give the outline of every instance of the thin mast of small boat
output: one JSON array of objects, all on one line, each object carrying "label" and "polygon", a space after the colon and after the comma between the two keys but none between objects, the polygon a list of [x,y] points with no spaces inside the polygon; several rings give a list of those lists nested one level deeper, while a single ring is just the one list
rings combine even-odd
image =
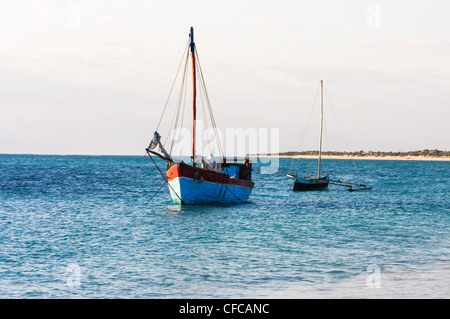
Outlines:
[{"label": "thin mast of small boat", "polygon": [[195,49],[194,36],[194,32],[193,27],[191,27],[190,32],[190,46],[192,61],[193,86],[193,117],[192,138],[192,162],[195,167],[195,142],[196,120],[196,76],[195,55]]},{"label": "thin mast of small boat", "polygon": [[321,120],[320,139],[319,149],[318,168],[318,172],[317,179],[320,179],[321,161],[322,143],[323,122],[323,80],[321,80]]}]

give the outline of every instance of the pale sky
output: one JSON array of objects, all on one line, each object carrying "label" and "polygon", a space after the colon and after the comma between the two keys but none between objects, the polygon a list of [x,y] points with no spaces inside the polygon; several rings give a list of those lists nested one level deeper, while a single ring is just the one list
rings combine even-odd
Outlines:
[{"label": "pale sky", "polygon": [[[280,151],[296,150],[310,111],[320,80],[324,80],[326,90],[341,127],[341,133],[325,99],[326,140],[324,150],[403,151],[425,149],[450,150],[450,25],[448,1],[330,1],[36,1],[0,1],[0,153],[142,155],[160,118],[192,25],[195,29],[195,39],[217,124],[222,129],[233,127],[280,128]],[[306,136],[302,150],[317,149],[318,115],[311,120],[311,134]],[[164,119],[170,123],[171,115]]]}]

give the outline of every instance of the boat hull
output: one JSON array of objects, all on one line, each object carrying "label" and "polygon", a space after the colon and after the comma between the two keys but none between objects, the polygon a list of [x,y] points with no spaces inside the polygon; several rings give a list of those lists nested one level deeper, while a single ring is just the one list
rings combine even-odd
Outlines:
[{"label": "boat hull", "polygon": [[172,166],[167,172],[170,194],[174,203],[187,205],[220,203],[227,204],[247,202],[251,193],[254,183],[248,180],[242,180],[230,177],[230,175],[191,166],[182,163]]},{"label": "boat hull", "polygon": [[329,178],[327,177],[323,177],[325,178],[310,180],[302,179],[298,179],[294,182],[293,191],[305,191],[322,190],[327,189],[329,184]]}]

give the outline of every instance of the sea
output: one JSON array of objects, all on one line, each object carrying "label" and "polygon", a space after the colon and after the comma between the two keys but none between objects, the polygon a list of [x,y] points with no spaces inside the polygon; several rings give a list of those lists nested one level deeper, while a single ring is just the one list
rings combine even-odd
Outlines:
[{"label": "sea", "polygon": [[[285,173],[294,172],[303,175],[316,175],[317,159],[278,159],[270,174],[263,170],[268,164],[257,158],[253,159],[253,178],[255,185],[249,202],[232,205],[212,205],[180,206],[172,203],[167,186],[157,168],[149,158],[144,156],[86,156],[8,155],[0,155],[0,298],[40,299],[149,298],[155,299],[204,298],[271,298],[280,299],[395,298],[448,299],[450,295],[450,256],[449,161],[356,160],[322,159],[322,172],[334,179],[361,182],[373,188],[366,191],[349,192],[346,187],[331,185],[324,191],[292,192],[293,182]],[[165,163],[156,159],[157,166],[163,171]]]}]

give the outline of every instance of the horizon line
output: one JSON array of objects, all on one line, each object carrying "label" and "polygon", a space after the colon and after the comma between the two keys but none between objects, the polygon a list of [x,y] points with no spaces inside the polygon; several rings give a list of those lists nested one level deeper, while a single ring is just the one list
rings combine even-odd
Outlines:
[{"label": "horizon line", "polygon": [[[0,155],[22,155],[45,156],[146,156],[146,153],[142,154],[79,154],[45,153],[0,153]],[[323,151],[322,153],[338,152],[343,153],[361,153],[359,152],[368,153],[370,152],[375,153],[407,153],[416,152],[431,151],[446,152],[450,152],[450,151],[437,149],[415,149],[417,150],[401,151],[366,151],[362,150],[354,151]],[[223,157],[241,157],[245,156],[252,157],[257,157],[261,155],[265,156],[269,155],[273,155],[291,153],[298,153],[319,152],[319,150],[306,150],[304,151],[284,151],[276,153],[269,153],[249,154],[237,156],[235,155],[226,155]],[[181,155],[181,157],[191,157],[191,155]]]}]

